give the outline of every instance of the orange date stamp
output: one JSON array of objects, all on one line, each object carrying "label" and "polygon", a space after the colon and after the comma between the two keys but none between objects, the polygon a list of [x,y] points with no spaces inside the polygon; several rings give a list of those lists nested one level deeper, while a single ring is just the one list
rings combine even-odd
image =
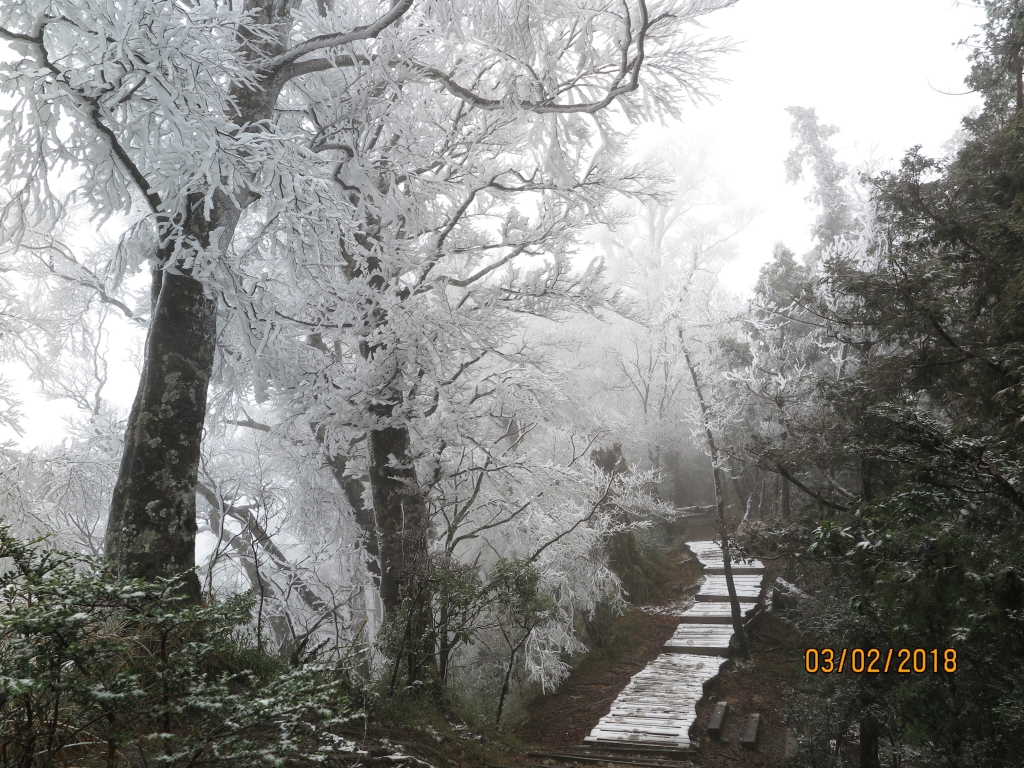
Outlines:
[{"label": "orange date stamp", "polygon": [[808,648],[805,653],[805,671],[810,674],[821,673],[827,674],[845,672],[879,674],[894,672],[902,674],[944,673],[951,674],[957,672],[957,651],[952,648],[938,649],[912,648],[884,649],[872,648],[859,648],[825,649]]}]

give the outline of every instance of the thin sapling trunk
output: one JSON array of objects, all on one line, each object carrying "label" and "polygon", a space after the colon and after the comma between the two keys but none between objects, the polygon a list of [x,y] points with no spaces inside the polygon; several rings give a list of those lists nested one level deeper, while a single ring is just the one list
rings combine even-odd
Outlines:
[{"label": "thin sapling trunk", "polygon": [[709,412],[696,368],[693,363],[687,347],[680,336],[684,358],[691,376],[701,413],[702,423],[709,452],[712,459],[716,504],[718,514],[725,576],[731,609],[734,633],[739,645],[740,654],[744,659],[749,658],[749,648],[742,620],[742,615],[732,573],[729,534],[724,501],[724,485],[721,473],[718,448],[710,424]]}]

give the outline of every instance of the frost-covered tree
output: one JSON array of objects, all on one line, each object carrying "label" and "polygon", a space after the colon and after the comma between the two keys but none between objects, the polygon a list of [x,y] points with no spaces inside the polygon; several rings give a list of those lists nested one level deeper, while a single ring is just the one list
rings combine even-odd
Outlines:
[{"label": "frost-covered tree", "polygon": [[[24,238],[16,249],[5,243],[0,252],[8,277],[0,344],[5,358],[20,363],[21,375],[36,383],[39,393],[47,400],[75,406],[61,443],[26,450],[13,442],[4,446],[0,483],[4,487],[0,514],[22,536],[48,536],[50,544],[72,551],[95,555],[102,554],[106,517],[122,447],[125,414],[106,396],[111,377],[109,335],[142,324],[143,313],[136,314],[133,297],[116,292],[96,269],[106,258],[88,248],[76,254],[66,244],[66,233],[50,231]],[[29,435],[39,443],[40,435]]]},{"label": "frost-covered tree", "polygon": [[[800,261],[785,245],[777,244],[771,261],[760,272],[746,321],[749,342],[736,349],[730,374],[738,407],[745,411],[744,425],[728,439],[727,452],[779,478],[780,511],[784,519],[791,517],[793,488],[821,499],[850,499],[871,468],[858,466],[857,458],[828,449],[826,437],[834,428],[821,409],[823,389],[833,389],[855,370],[874,344],[863,331],[835,321],[838,317],[856,311],[856,301],[833,290],[822,276],[842,253],[868,261],[872,259],[874,208],[865,189],[853,180],[849,168],[838,160],[829,140],[838,129],[820,124],[813,108],[790,108],[795,147],[785,163],[790,181],[799,181],[806,165],[812,172],[813,182],[808,199],[821,210],[812,230],[818,242]],[[855,398],[848,404],[852,410],[858,407]]]},{"label": "frost-covered tree", "polygon": [[785,163],[787,179],[791,184],[802,180],[806,168],[810,171],[814,182],[808,199],[821,210],[812,232],[818,242],[807,258],[820,259],[823,252],[832,247],[835,239],[851,231],[851,202],[848,188],[850,169],[836,158],[836,151],[829,141],[839,130],[834,126],[820,124],[814,108],[790,107],[786,110],[792,116],[791,132],[796,145],[791,151]]},{"label": "frost-covered tree", "polygon": [[[626,323],[620,336],[626,341],[612,351],[604,399],[626,411],[621,421],[632,426],[634,445],[639,443],[652,459],[685,446],[681,434],[691,433],[689,442],[710,458],[714,508],[717,513],[726,561],[730,563],[730,529],[726,516],[726,455],[719,450],[721,431],[733,416],[720,406],[722,382],[721,347],[735,331],[731,328],[730,300],[718,283],[718,273],[732,252],[731,239],[744,225],[748,213],[731,205],[725,195],[701,178],[702,165],[692,158],[674,157],[679,181],[673,198],[641,207],[631,226],[609,238],[610,255],[623,275],[615,309]],[[738,602],[729,566],[726,574],[732,601],[737,634],[746,650]]]},{"label": "frost-covered tree", "polygon": [[[259,387],[263,352],[275,338],[299,328],[318,333],[320,319],[304,313],[296,324],[281,315],[289,290],[312,291],[311,279],[361,282],[364,301],[381,303],[371,327],[396,327],[402,290],[437,290],[437,279],[448,277],[446,292],[483,269],[487,275],[513,260],[518,238],[492,229],[493,250],[478,240],[476,253],[495,257],[459,273],[433,268],[436,256],[453,255],[451,229],[484,191],[538,185],[570,190],[598,167],[601,153],[616,142],[609,107],[633,119],[658,111],[675,112],[681,93],[698,94],[716,45],[685,36],[684,25],[732,0],[624,4],[399,2],[302,5],[285,0],[113,3],[77,2],[8,4],[0,13],[0,36],[15,54],[3,64],[3,89],[12,99],[1,116],[5,153],[0,177],[12,196],[3,218],[4,239],[16,243],[68,214],[54,187],[56,173],[65,167],[79,173],[74,192],[101,220],[119,213],[131,220],[108,264],[116,281],[148,265],[153,271],[152,306],[142,379],[131,415],[107,530],[107,552],[118,572],[154,576],[183,572],[193,565],[196,483],[209,380],[223,359],[222,334],[236,332]],[[393,424],[393,397],[371,405],[370,449],[381,467],[394,455],[399,464],[372,476],[375,513],[403,504],[405,438]],[[535,153],[543,176],[521,174],[505,160],[480,166],[468,148],[514,137],[493,130],[511,121],[520,131],[514,139]],[[331,296],[328,284],[306,297],[357,311],[359,290]],[[334,262],[333,276],[313,275],[309,261]],[[368,337],[365,361],[384,348]],[[410,498],[410,515],[422,515],[422,505]],[[381,271],[382,253],[395,259]]]},{"label": "frost-covered tree", "polygon": [[687,430],[678,428],[693,414],[694,401],[690,378],[678,349],[674,331],[662,322],[671,285],[678,279],[679,262],[693,249],[702,250],[710,263],[729,259],[731,237],[744,226],[749,213],[733,205],[727,190],[717,187],[702,148],[695,146],[669,154],[661,152],[658,158],[660,171],[673,181],[659,198],[625,205],[622,216],[627,221],[613,230],[601,232],[597,241],[617,294],[610,311],[604,311],[566,326],[551,342],[571,351],[563,359],[580,371],[574,390],[613,442],[621,443],[625,457],[663,473],[662,493],[679,505],[691,505],[712,500],[711,482],[702,470],[691,471],[700,460]]}]

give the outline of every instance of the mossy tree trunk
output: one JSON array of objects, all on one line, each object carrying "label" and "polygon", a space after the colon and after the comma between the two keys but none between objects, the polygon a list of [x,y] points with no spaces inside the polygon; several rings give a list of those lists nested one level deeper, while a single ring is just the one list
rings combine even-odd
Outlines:
[{"label": "mossy tree trunk", "polygon": [[[117,575],[148,578],[171,577],[187,573],[195,567],[196,491],[200,453],[217,333],[217,300],[195,279],[171,243],[158,250],[154,276],[152,317],[146,343],[142,375],[126,429],[124,451],[112,497],[106,535],[106,555]],[[181,214],[185,219],[176,243],[198,242],[204,250],[211,247],[211,233],[218,231],[216,249],[232,241],[241,210],[227,194],[215,191],[209,211],[205,211],[205,190],[189,194],[183,211],[164,210],[157,194],[146,188],[147,199],[162,222]],[[291,0],[247,0],[246,4],[259,28],[241,31],[255,59],[264,60],[285,52],[293,5]],[[271,75],[252,88],[234,87],[232,94],[237,111],[234,120],[239,126],[248,126],[269,118],[280,86]],[[195,573],[186,577],[184,596],[197,601],[201,587]],[[255,199],[241,188],[235,195],[243,206]],[[277,36],[265,37],[266,24],[274,26]]]},{"label": "mossy tree trunk", "polygon": [[[380,564],[379,582],[381,598],[387,617],[403,616],[407,624],[404,633],[408,639],[402,650],[410,683],[423,678],[422,672],[436,669],[434,661],[433,620],[429,554],[429,514],[424,496],[418,482],[411,452],[410,432],[406,426],[389,426],[369,432],[369,474],[378,541]],[[396,665],[404,660],[396,658]]]},{"label": "mossy tree trunk", "polygon": [[[208,386],[213,366],[217,324],[217,300],[206,293],[202,284],[188,274],[156,268],[154,279],[154,305],[145,351],[143,371],[126,429],[124,450],[112,498],[106,533],[106,554],[116,574],[123,577],[164,578],[185,574],[195,567],[196,493],[202,436],[206,413]],[[219,228],[230,239],[240,212],[225,196],[217,195],[209,219],[195,211],[184,229],[208,248],[210,231]],[[184,591],[189,600],[199,599],[199,579],[193,572],[186,580]],[[201,209],[201,200],[189,199],[190,206]]]}]

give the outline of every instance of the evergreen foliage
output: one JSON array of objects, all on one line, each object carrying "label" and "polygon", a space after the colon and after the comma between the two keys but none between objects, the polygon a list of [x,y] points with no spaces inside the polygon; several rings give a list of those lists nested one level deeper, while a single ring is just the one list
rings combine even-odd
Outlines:
[{"label": "evergreen foliage", "polygon": [[[1024,683],[1024,574],[1022,390],[1024,386],[1024,178],[1020,87],[1022,50],[1019,3],[985,2],[989,20],[978,39],[969,83],[986,97],[983,112],[965,121],[967,140],[951,157],[937,160],[911,150],[898,170],[863,180],[869,202],[853,217],[835,175],[817,173],[817,200],[826,208],[818,222],[847,220],[817,250],[804,276],[782,250],[758,282],[760,314],[752,313],[755,363],[763,375],[747,372],[736,377],[747,384],[775,379],[780,422],[786,439],[770,432],[740,440],[744,455],[793,478],[802,491],[799,523],[773,534],[772,541],[804,556],[803,585],[821,598],[803,610],[799,622],[825,647],[956,649],[956,673],[852,675],[821,694],[818,703],[843,701],[844,711],[816,724],[802,717],[802,764],[837,764],[853,723],[862,767],[895,764],[1000,766],[1012,764],[1024,751],[1020,696]],[[827,139],[831,132],[811,131],[805,120],[797,127],[798,159],[814,150],[819,165],[834,154],[807,136]]]},{"label": "evergreen foliage", "polygon": [[0,576],[0,764],[20,768],[69,764],[88,765],[242,766],[319,764],[355,746],[331,731],[354,716],[344,668],[311,662],[293,667],[259,652],[249,631],[252,603],[243,595],[224,602],[183,605],[180,579],[157,581],[114,579],[98,560],[49,550],[11,537],[8,527],[0,527],[0,563],[10,564]]}]

